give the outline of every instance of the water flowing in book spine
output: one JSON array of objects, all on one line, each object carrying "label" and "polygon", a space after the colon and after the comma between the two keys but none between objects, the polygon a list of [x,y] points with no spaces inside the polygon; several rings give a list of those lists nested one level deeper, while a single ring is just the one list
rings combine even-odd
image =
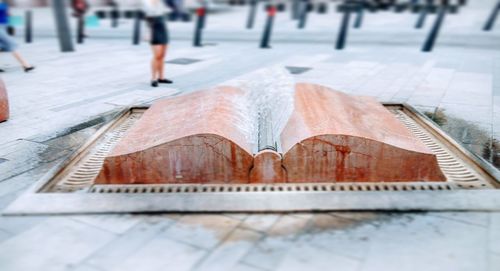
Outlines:
[{"label": "water flowing in book spine", "polygon": [[243,76],[229,82],[227,84],[243,89],[245,94],[238,103],[242,113],[240,127],[237,127],[246,134],[248,140],[254,147],[255,152],[264,149],[279,149],[279,137],[293,111],[294,99],[294,80],[286,69],[279,67],[272,67],[259,70]]}]

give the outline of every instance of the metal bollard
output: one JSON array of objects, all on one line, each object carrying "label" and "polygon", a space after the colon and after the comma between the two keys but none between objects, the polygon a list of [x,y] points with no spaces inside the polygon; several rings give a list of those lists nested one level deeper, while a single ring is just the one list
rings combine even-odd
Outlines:
[{"label": "metal bollard", "polygon": [[415,25],[415,28],[418,29],[422,28],[424,26],[428,11],[427,12],[427,8],[424,8],[420,11],[419,16]]},{"label": "metal bollard", "polygon": [[428,52],[432,51],[434,45],[440,30],[442,23],[444,20],[447,11],[447,7],[445,5],[444,7],[440,7],[438,14],[431,31],[428,36],[422,48],[423,53],[424,52]]},{"label": "metal bollard", "polygon": [[132,40],[133,45],[138,45],[140,44],[141,26],[142,15],[143,15],[141,11],[137,10],[135,13],[134,25],[133,32],[133,42]]},{"label": "metal bollard", "polygon": [[342,21],[340,26],[340,30],[337,38],[336,49],[338,50],[342,50],[345,46],[347,36],[350,17],[350,10],[345,10],[343,16]]},{"label": "metal bollard", "polygon": [[500,0],[499,0],[489,17],[483,28],[484,31],[488,31],[492,30],[499,12],[500,10]]},{"label": "metal bollard", "polygon": [[26,17],[25,24],[25,42],[28,43],[32,43],[32,12],[31,10],[27,10],[25,14],[25,19]]},{"label": "metal bollard", "polygon": [[273,5],[269,6],[268,9],[267,13],[268,13],[267,19],[264,30],[260,45],[260,48],[271,48],[269,44],[271,36],[274,19],[276,12],[276,7]]},{"label": "metal bollard", "polygon": [[197,9],[197,21],[196,23],[194,37],[193,42],[193,46],[197,47],[201,47],[202,45],[202,41],[201,43],[202,37],[202,29],[204,28],[205,24],[206,9],[205,7],[201,7]]},{"label": "metal bollard", "polygon": [[291,17],[294,21],[295,20],[299,19],[300,7],[300,0],[292,0],[291,9],[290,8],[291,13]]},{"label": "metal bollard", "polygon": [[252,29],[253,27],[256,15],[257,8],[257,4],[258,4],[257,0],[251,0],[250,5],[250,7],[247,22],[246,28],[248,29]]},{"label": "metal bollard", "polygon": [[77,32],[76,30],[77,42],[78,44],[82,44],[84,41],[84,17],[83,15],[77,17]]},{"label": "metal bollard", "polygon": [[359,7],[359,8],[356,13],[356,16],[355,21],[353,27],[356,28],[361,28],[363,19],[364,13],[363,7]]},{"label": "metal bollard", "polygon": [[52,3],[58,36],[61,52],[70,52],[74,51],[73,43],[72,42],[71,33],[67,18],[67,14],[65,8],[65,0],[53,0]]},{"label": "metal bollard", "polygon": [[307,0],[302,0],[300,4],[300,14],[299,21],[297,27],[297,28],[302,29],[305,27],[307,19],[307,15],[309,11],[309,1]]},{"label": "metal bollard", "polygon": [[118,27],[119,10],[115,7],[111,10],[110,14],[111,20],[111,27],[115,28]]}]

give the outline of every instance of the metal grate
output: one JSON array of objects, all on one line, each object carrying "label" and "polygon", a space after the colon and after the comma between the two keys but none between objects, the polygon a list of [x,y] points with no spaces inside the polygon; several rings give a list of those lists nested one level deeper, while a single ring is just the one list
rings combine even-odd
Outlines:
[{"label": "metal grate", "polygon": [[104,134],[102,138],[91,151],[89,155],[73,166],[69,173],[52,187],[51,190],[55,192],[71,192],[83,189],[92,185],[94,180],[100,171],[102,167],[105,158],[110,151],[136,121],[142,116],[142,112],[132,112],[128,117],[118,124],[117,127],[108,133]]},{"label": "metal grate", "polygon": [[284,67],[292,74],[296,75],[304,73],[312,69],[313,68],[305,67],[288,66]]},{"label": "metal grate", "polygon": [[290,183],[286,184],[225,184],[221,185],[217,184],[179,184],[157,185],[95,185],[87,192],[94,193],[129,193],[133,194],[142,193],[256,193],[269,192],[273,193],[286,192],[324,192],[347,191],[436,191],[451,190],[455,189],[455,185],[451,183],[365,183],[324,183],[312,184],[299,183],[293,184]]},{"label": "metal grate", "polygon": [[411,118],[400,110],[392,109],[391,111],[396,117],[400,121],[437,156],[438,163],[441,169],[446,176],[448,180],[456,184],[460,188],[467,188],[471,189],[476,188],[493,188],[493,186],[484,180],[481,179],[479,175],[475,174],[471,169],[467,167],[465,163],[461,163],[458,158],[437,139],[419,125]]},{"label": "metal grate", "polygon": [[166,63],[182,65],[188,65],[202,61],[200,59],[186,58],[177,58],[164,62]]}]

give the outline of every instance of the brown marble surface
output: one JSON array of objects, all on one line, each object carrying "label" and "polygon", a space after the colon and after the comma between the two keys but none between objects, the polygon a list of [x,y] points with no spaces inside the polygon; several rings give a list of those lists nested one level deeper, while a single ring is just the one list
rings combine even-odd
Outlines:
[{"label": "brown marble surface", "polygon": [[289,182],[301,182],[305,180],[309,182],[348,181],[356,182],[361,181],[444,181],[445,178],[438,166],[436,157],[401,123],[386,109],[373,98],[351,96],[319,85],[309,84],[296,84],[294,111],[281,135],[281,141],[284,154],[283,165],[287,170]]},{"label": "brown marble surface", "polygon": [[163,100],[155,103],[129,131],[115,147],[105,160],[103,168],[95,182],[108,184],[119,183],[220,183],[232,182],[237,183],[248,182],[248,175],[253,162],[251,146],[240,127],[243,120],[239,111],[237,100],[242,98],[242,91],[231,87],[221,87],[206,91],[201,91],[191,94]]},{"label": "brown marble surface", "polygon": [[243,111],[239,107],[244,94],[241,90],[230,87],[222,87],[167,99],[155,103],[127,133],[106,158],[102,169],[95,182],[99,184],[189,183],[271,183],[294,182],[357,182],[410,181],[445,181],[445,177],[439,169],[436,157],[417,139],[385,108],[373,98],[351,96],[318,85],[308,84],[296,84],[294,111],[281,135],[282,154],[267,149],[253,156],[251,144],[245,135]]}]

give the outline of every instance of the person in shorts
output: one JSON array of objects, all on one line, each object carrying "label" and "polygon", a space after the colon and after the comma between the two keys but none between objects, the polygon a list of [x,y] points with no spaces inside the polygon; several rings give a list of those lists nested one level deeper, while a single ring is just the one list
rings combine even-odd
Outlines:
[{"label": "person in shorts", "polygon": [[152,75],[151,86],[156,87],[161,83],[170,84],[172,81],[164,77],[164,61],[169,41],[168,31],[165,22],[165,7],[162,0],[142,0],[143,10],[151,32],[151,37],[150,42],[153,53],[153,58],[151,64]]},{"label": "person in shorts", "polygon": [[[17,52],[17,45],[15,41],[10,37],[7,31],[9,13],[8,8],[8,4],[4,1],[0,1],[0,52],[11,52],[16,59],[22,66],[25,72],[28,72],[34,69],[34,67],[26,62],[22,56]],[[0,69],[0,73],[4,71]]]}]

